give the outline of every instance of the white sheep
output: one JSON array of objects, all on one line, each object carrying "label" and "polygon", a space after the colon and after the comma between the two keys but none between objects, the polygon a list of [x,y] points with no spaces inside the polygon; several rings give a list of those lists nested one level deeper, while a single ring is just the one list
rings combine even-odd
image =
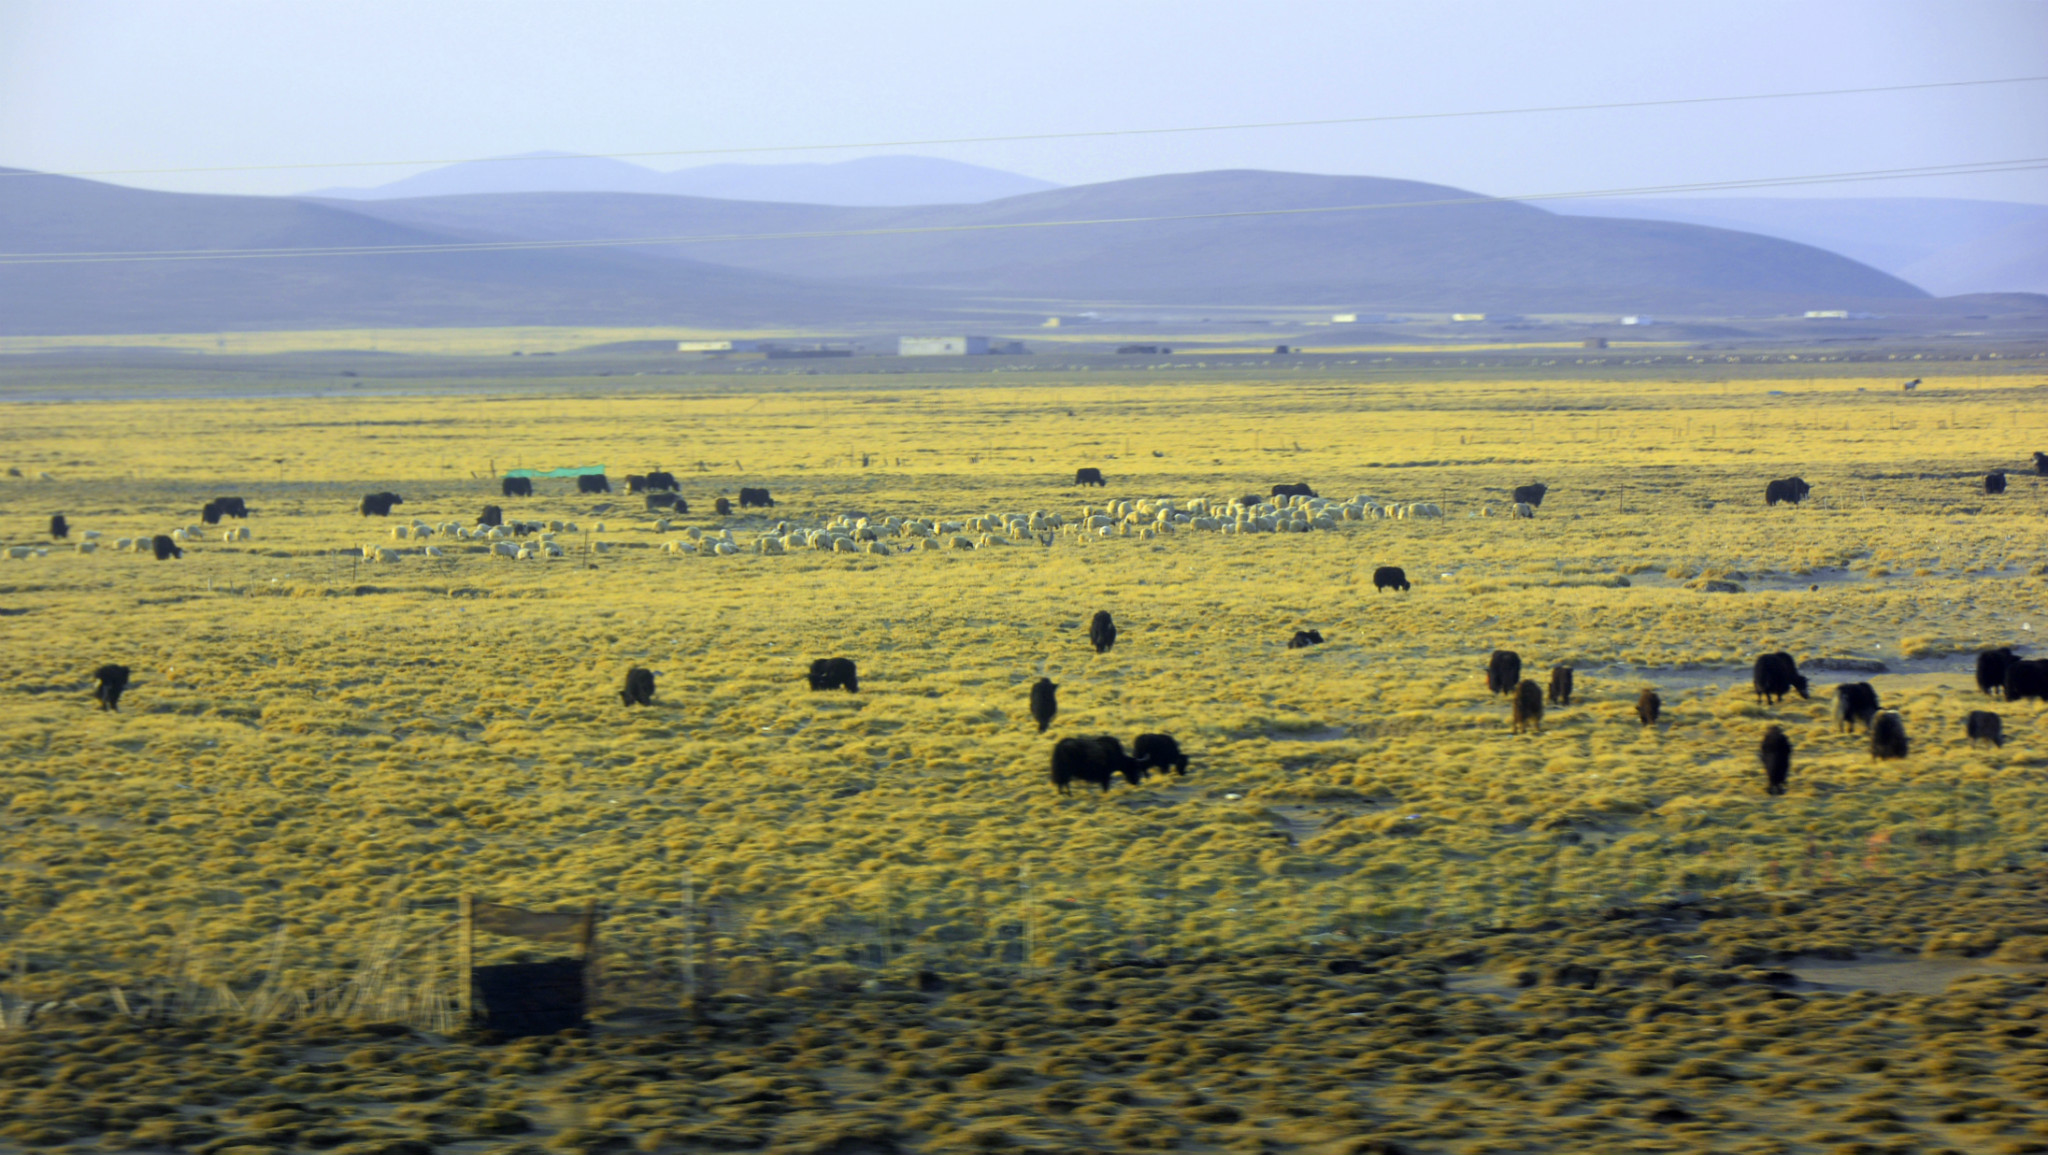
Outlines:
[{"label": "white sheep", "polygon": [[9,546],[6,551],[6,556],[15,559],[26,559],[34,555],[33,547],[26,546]]},{"label": "white sheep", "polygon": [[413,531],[412,527],[405,525],[393,525],[389,531],[390,537],[395,540],[404,540],[412,536]]},{"label": "white sheep", "polygon": [[426,546],[423,550],[424,555],[439,558],[445,556],[444,552],[440,547],[432,546]]},{"label": "white sheep", "polygon": [[522,548],[508,541],[492,543],[491,549],[494,556],[498,556],[515,559],[519,557]]},{"label": "white sheep", "polygon": [[97,540],[102,536],[101,532],[96,530],[84,530],[81,536],[86,540]]},{"label": "white sheep", "polygon": [[1535,506],[1529,503],[1518,502],[1513,504],[1512,513],[1513,518],[1535,518]]},{"label": "white sheep", "polygon": [[100,545],[96,541],[88,540],[83,540],[76,543],[75,548],[76,552],[83,554],[90,554],[96,552]]}]

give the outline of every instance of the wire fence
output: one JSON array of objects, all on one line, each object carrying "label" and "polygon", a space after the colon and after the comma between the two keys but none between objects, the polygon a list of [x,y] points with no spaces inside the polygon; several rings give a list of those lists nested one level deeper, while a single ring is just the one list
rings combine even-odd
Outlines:
[{"label": "wire fence", "polygon": [[[1410,932],[1541,927],[1607,913],[2000,869],[2039,861],[2041,840],[2023,814],[1998,810],[1994,796],[1955,790],[1901,798],[1917,820],[1847,834],[1790,828],[1735,837],[1710,829],[1601,837],[1570,829],[1534,833],[1466,859],[1451,851],[1428,878],[1418,880],[1365,847],[1354,862],[1277,854],[1255,875],[1215,880],[1186,865],[1113,863],[1076,872],[1020,867],[988,877],[953,866],[879,866],[848,889],[825,895],[679,871],[672,898],[602,903],[593,965],[596,1018],[684,1008],[721,994],[763,995],[800,988],[823,994],[918,986],[948,975],[1026,974],[1082,964],[1163,963],[1208,956],[1281,950],[1342,951]],[[344,965],[332,961],[333,948],[279,926],[254,967],[226,967],[206,944],[204,915],[190,911],[156,965],[125,982],[40,1003],[29,993],[28,958],[34,953],[42,976],[65,964],[18,938],[11,942],[10,989],[0,991],[0,1028],[21,1029],[43,1010],[96,998],[112,1013],[147,1020],[231,1015],[259,1023],[314,1018],[394,1022],[442,1035],[461,1028],[455,899],[395,900],[342,948],[356,956]],[[519,939],[480,934],[474,962],[539,961],[545,951]],[[1384,837],[1419,837],[1423,816],[1396,816]]]}]

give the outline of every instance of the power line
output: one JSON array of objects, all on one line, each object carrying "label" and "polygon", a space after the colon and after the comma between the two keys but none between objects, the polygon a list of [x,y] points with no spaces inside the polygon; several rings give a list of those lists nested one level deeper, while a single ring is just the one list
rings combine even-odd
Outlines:
[{"label": "power line", "polygon": [[2046,75],[1990,79],[1736,95],[1333,118],[1234,123],[1211,125],[826,143],[523,156],[458,157],[454,158],[84,170],[52,172],[26,170],[0,173],[0,177],[54,176],[87,177],[369,168],[418,167],[464,164],[596,159],[633,159],[826,151],[1149,136],[1349,125],[1697,105],[1993,86],[2048,81]]},{"label": "power line", "polygon": [[2025,171],[2048,168],[2048,157],[1947,165],[1624,188],[1311,207],[1161,215],[857,229],[554,240],[516,240],[359,246],[78,252],[0,252],[0,266],[136,262],[156,262],[533,251],[767,241],[875,237],[1292,216],[1573,199],[1591,199]]}]

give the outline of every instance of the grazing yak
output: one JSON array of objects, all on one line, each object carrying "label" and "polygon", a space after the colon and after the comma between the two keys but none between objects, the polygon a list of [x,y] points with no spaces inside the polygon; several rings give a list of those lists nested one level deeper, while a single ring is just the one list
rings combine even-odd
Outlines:
[{"label": "grazing yak", "polygon": [[1551,671],[1548,693],[1549,704],[1557,706],[1569,706],[1573,690],[1574,672],[1570,667],[1558,666]]},{"label": "grazing yak", "polygon": [[1983,492],[1987,495],[1994,495],[2003,494],[2006,490],[2006,475],[2001,471],[1988,474],[1983,478]]},{"label": "grazing yak", "polygon": [[53,539],[66,539],[69,535],[69,526],[65,515],[60,513],[51,516],[49,524],[49,533]]},{"label": "grazing yak", "polygon": [[1547,492],[1547,485],[1539,483],[1514,487],[1512,494],[1512,499],[1515,504],[1527,504],[1533,507],[1540,507]]},{"label": "grazing yak", "polygon": [[159,561],[175,559],[181,559],[184,552],[170,535],[158,534],[151,539],[151,545],[154,556]]},{"label": "grazing yak", "polygon": [[1083,467],[1076,470],[1074,485],[1089,485],[1100,487],[1105,486],[1106,482],[1100,469],[1095,467]]},{"label": "grazing yak", "polygon": [[739,504],[741,508],[759,507],[764,508],[773,508],[776,504],[766,487],[741,487],[739,491]]},{"label": "grazing yak", "polygon": [[647,490],[651,492],[675,492],[680,490],[680,484],[672,472],[655,470],[645,475],[645,485]]},{"label": "grazing yak", "polygon": [[714,502],[714,512],[719,516],[730,516],[732,513],[732,506],[730,500],[722,496],[716,498]]},{"label": "grazing yak", "polygon": [[1966,735],[1973,745],[1980,741],[1988,741],[1995,747],[2002,747],[2002,719],[1998,713],[1986,711],[1971,711],[1966,718]]},{"label": "grazing yak", "polygon": [[855,661],[844,658],[823,658],[812,661],[807,677],[810,690],[815,691],[842,689],[850,693],[858,692],[858,677]]},{"label": "grazing yak", "polygon": [[1288,649],[1303,649],[1313,645],[1323,644],[1324,640],[1318,629],[1298,630],[1287,644]]},{"label": "grazing yak", "polygon": [[130,672],[128,667],[116,664],[106,664],[95,670],[93,676],[97,683],[92,696],[100,702],[100,710],[118,712],[118,702],[129,682]]},{"label": "grazing yak", "polygon": [[503,477],[501,481],[501,496],[508,498],[515,497],[533,497],[533,488],[531,479],[527,477]]},{"label": "grazing yak", "polygon": [[1391,566],[1380,566],[1374,571],[1373,582],[1377,592],[1382,592],[1390,588],[1405,592],[1411,588],[1410,583],[1401,567]]},{"label": "grazing yak", "polygon": [[1777,796],[1784,795],[1791,763],[1792,746],[1780,726],[1773,725],[1766,728],[1759,750],[1759,756],[1766,775],[1768,795]]},{"label": "grazing yak", "polygon": [[1515,651],[1497,650],[1491,654],[1488,666],[1488,690],[1495,695],[1513,693],[1520,679],[1521,659]]},{"label": "grazing yak", "polygon": [[1070,785],[1074,780],[1093,784],[1106,793],[1113,777],[1120,772],[1131,786],[1137,786],[1147,774],[1146,763],[1126,754],[1119,739],[1106,735],[1095,736],[1062,738],[1056,743],[1051,756],[1051,778],[1060,795],[1070,794]]},{"label": "grazing yak", "polygon": [[1796,692],[1801,699],[1809,698],[1809,680],[1798,672],[1795,661],[1788,652],[1774,652],[1761,655],[1756,659],[1753,670],[1753,688],[1758,701],[1776,704],[1782,701],[1788,692]]},{"label": "grazing yak", "polygon": [[613,490],[606,475],[600,474],[581,474],[577,476],[578,493],[583,494],[610,494]]},{"label": "grazing yak", "polygon": [[486,505],[482,510],[477,521],[478,525],[486,527],[498,527],[504,524],[501,506],[493,505]]},{"label": "grazing yak", "polygon": [[1308,483],[1282,483],[1273,485],[1270,492],[1272,497],[1299,496],[1313,498],[1318,496]]},{"label": "grazing yak", "polygon": [[1117,629],[1109,612],[1105,610],[1096,612],[1092,617],[1089,629],[1089,639],[1098,654],[1107,652],[1113,648],[1117,635]]},{"label": "grazing yak", "polygon": [[358,507],[362,515],[367,517],[372,516],[382,517],[390,515],[393,506],[404,504],[401,495],[390,492],[378,492],[364,495]]},{"label": "grazing yak", "polygon": [[647,493],[644,500],[646,509],[650,511],[669,509],[674,509],[680,499],[677,494],[666,492]]},{"label": "grazing yak", "polygon": [[1908,739],[1901,715],[1892,711],[1886,711],[1877,716],[1870,729],[1870,747],[1873,760],[1903,759],[1908,755]]},{"label": "grazing yak", "polygon": [[1636,711],[1640,724],[1647,727],[1657,722],[1661,712],[1661,698],[1654,690],[1644,689],[1639,696],[1636,706]]},{"label": "grazing yak", "polygon": [[217,525],[223,517],[223,513],[219,506],[217,501],[209,501],[203,505],[200,514],[202,522],[208,526]]},{"label": "grazing yak", "polygon": [[1056,716],[1058,709],[1056,695],[1058,686],[1048,678],[1042,677],[1030,688],[1029,705],[1031,715],[1037,723],[1039,733],[1044,733]]},{"label": "grazing yak", "polygon": [[1248,494],[1238,499],[1237,504],[1247,507],[1253,507],[1264,503],[1265,499],[1261,495],[1255,494]]},{"label": "grazing yak", "polygon": [[221,515],[237,519],[245,519],[250,515],[244,498],[234,496],[216,497],[212,503]]},{"label": "grazing yak", "polygon": [[1541,734],[1541,723],[1544,710],[1542,687],[1532,680],[1522,680],[1517,685],[1511,713],[1513,733],[1519,734],[1532,725],[1536,733]]},{"label": "grazing yak", "polygon": [[2009,701],[2020,701],[2030,698],[2048,700],[2048,660],[2035,659],[2016,661],[2007,666],[2004,687],[2004,696]]},{"label": "grazing yak", "polygon": [[645,490],[647,481],[645,475],[629,475],[625,477],[628,494],[640,494]]},{"label": "grazing yak", "polygon": [[1133,743],[1133,754],[1136,759],[1150,767],[1156,767],[1163,771],[1170,769],[1178,776],[1185,776],[1189,763],[1189,758],[1181,749],[1176,739],[1170,735],[1155,733],[1138,734]]},{"label": "grazing yak", "polygon": [[2007,669],[2019,659],[2009,647],[2001,647],[1980,652],[1977,658],[1976,671],[1976,680],[1981,692],[1996,698],[2003,692]]},{"label": "grazing yak", "polygon": [[2048,477],[2048,453],[2034,452],[2032,457],[2037,474]]},{"label": "grazing yak", "polygon": [[655,674],[646,668],[634,666],[627,671],[621,693],[622,703],[626,706],[651,706],[655,689]]},{"label": "grazing yak", "polygon": [[1847,732],[1852,731],[1859,722],[1868,732],[1881,707],[1877,692],[1869,682],[1838,684],[1835,689],[1834,716],[1841,730]]},{"label": "grazing yak", "polygon": [[1774,506],[1780,503],[1798,504],[1806,498],[1810,491],[1810,486],[1800,478],[1795,476],[1790,478],[1770,481],[1767,485],[1765,494],[1767,506]]}]

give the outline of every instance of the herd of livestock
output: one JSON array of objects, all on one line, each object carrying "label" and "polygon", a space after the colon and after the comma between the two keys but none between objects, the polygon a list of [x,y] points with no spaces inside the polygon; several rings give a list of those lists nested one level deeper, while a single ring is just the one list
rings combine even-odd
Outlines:
[{"label": "herd of livestock", "polygon": [[[885,534],[923,539],[924,548],[985,546],[1000,541],[997,531],[1040,537],[1064,531],[1149,537],[1183,528],[1255,533],[1334,529],[1338,521],[1382,517],[1442,517],[1435,505],[1383,505],[1363,496],[1344,504],[1320,498],[1306,483],[1283,483],[1260,495],[1229,501],[1150,499],[1084,510],[1078,522],[1044,513],[947,521],[839,518],[822,530],[793,530],[784,523],[755,543],[758,553],[798,547],[873,552]],[[1189,760],[1170,734],[1139,734],[1128,754],[1119,740],[1107,735],[1060,738],[1051,752],[1051,778],[1063,795],[1076,780],[1106,790],[1119,774],[1135,786],[1155,768],[1185,775]],[[1545,705],[1570,706],[1575,674],[1566,665],[1551,669],[1547,688],[1521,676],[1521,657],[1511,650],[1492,653],[1485,673],[1490,693],[1509,696],[1512,731],[1541,733]],[[1882,709],[1875,689],[1865,681],[1834,687],[1834,714],[1844,732],[1864,728],[1873,759],[1904,758],[1909,746],[1902,716]],[[1981,652],[1975,671],[1980,692],[2007,700],[2048,699],[2048,660],[2022,660],[2008,647]],[[488,505],[474,530],[458,525],[394,527],[395,538],[441,532],[490,540],[495,551],[513,556],[503,538],[534,534],[543,540],[517,546],[522,558],[530,548],[560,557],[551,531],[575,530],[574,524],[507,522],[498,505]],[[1809,697],[1809,683],[1789,654],[1777,651],[1757,658],[1751,679],[1758,702],[1777,704],[1788,694]],[[1759,750],[1768,794],[1782,794],[1789,778],[1793,749],[1781,726],[1766,728]],[[649,511],[688,512],[673,473],[652,471],[625,478],[629,493],[645,494]],[[807,674],[811,690],[859,691],[857,667],[850,658],[815,660]],[[147,538],[116,540],[114,548],[150,551],[161,561],[182,557],[181,543],[206,531],[196,525]],[[93,672],[101,710],[115,710],[131,676],[126,666],[105,664]],[[1042,677],[1030,690],[1030,713],[1042,734],[1057,714],[1056,684]],[[1964,722],[1968,740],[2003,746],[2002,721],[1998,713],[1971,711]],[[652,704],[655,674],[636,666],[628,671],[620,698],[628,706]],[[207,526],[250,516],[244,498],[220,496],[202,506],[201,519]],[[1801,503],[1811,494],[1809,484],[1797,476],[1768,482],[1766,504]],[[1111,614],[1101,610],[1091,620],[1088,640],[1098,654],[1110,651],[1118,635]],[[1541,483],[1515,487],[1509,516],[1532,516],[1548,492]],[[404,498],[382,491],[365,495],[357,508],[365,516],[387,516]],[[1376,591],[1407,591],[1411,586],[1401,567],[1381,566],[1372,574]],[[1658,721],[1663,703],[1655,690],[1643,689],[1637,701],[1637,718],[1645,727]],[[770,509],[776,504],[766,488],[742,487],[739,507]],[[580,494],[612,493],[610,479],[599,472],[576,477]],[[501,478],[503,498],[533,497],[530,477]],[[1291,650],[1324,643],[1321,632],[1305,628],[1286,643]],[[720,553],[739,551],[729,532],[697,541]],[[1079,469],[1075,485],[1106,485],[1098,468]],[[66,539],[71,528],[63,514],[50,518],[51,538]],[[2005,491],[2005,474],[1997,471],[1983,479],[1987,495]],[[86,553],[98,547],[99,534],[88,530],[78,546]],[[730,516],[733,506],[722,495],[713,502],[716,513]],[[2048,476],[2048,454],[2034,453],[2035,469]],[[248,539],[246,528],[222,531],[228,541]]]}]

